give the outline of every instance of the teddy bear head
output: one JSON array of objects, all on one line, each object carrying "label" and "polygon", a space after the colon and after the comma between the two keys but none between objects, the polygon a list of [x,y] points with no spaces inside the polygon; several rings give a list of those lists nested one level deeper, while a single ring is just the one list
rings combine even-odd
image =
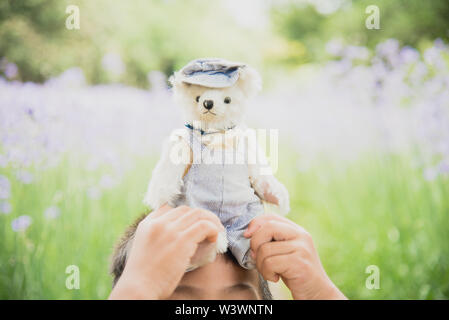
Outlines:
[{"label": "teddy bear head", "polygon": [[[220,59],[203,59],[193,61],[170,78],[173,89],[175,102],[183,108],[186,122],[194,126],[200,126],[204,130],[214,129],[225,130],[241,123],[247,107],[248,100],[256,95],[261,89],[261,79],[257,71],[246,65],[238,63],[232,63],[228,61]],[[189,71],[185,69],[190,66]]]}]

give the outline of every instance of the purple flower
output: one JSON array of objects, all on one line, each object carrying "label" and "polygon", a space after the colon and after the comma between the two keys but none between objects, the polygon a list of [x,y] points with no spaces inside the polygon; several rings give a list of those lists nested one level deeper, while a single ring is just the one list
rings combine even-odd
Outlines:
[{"label": "purple flower", "polygon": [[390,57],[396,55],[399,50],[399,42],[395,39],[389,39],[377,45],[376,48],[378,55],[385,57]]},{"label": "purple flower", "polygon": [[103,57],[102,61],[102,65],[104,69],[112,74],[112,75],[119,76],[124,73],[126,68],[119,54],[111,52],[112,53],[108,53]]},{"label": "purple flower", "polygon": [[435,47],[440,49],[443,50],[448,48],[448,47],[441,38],[437,38],[436,40],[435,38],[434,45]]},{"label": "purple flower", "polygon": [[420,56],[420,54],[418,50],[409,46],[406,46],[402,48],[399,54],[400,54],[401,60],[406,64],[415,62],[419,60]]},{"label": "purple flower", "polygon": [[167,79],[164,73],[163,73],[159,71],[152,71],[147,74],[148,83],[149,81],[151,87],[151,91],[162,91],[167,89]]},{"label": "purple flower", "polygon": [[0,167],[4,168],[5,167],[8,165],[8,160],[4,155],[0,154]]},{"label": "purple flower", "polygon": [[449,159],[447,160],[445,160],[441,161],[439,165],[438,164],[438,169],[440,173],[444,174],[448,174],[449,172]]},{"label": "purple flower", "polygon": [[58,76],[47,81],[46,84],[50,86],[73,87],[81,87],[85,85],[86,81],[83,70],[81,68],[76,67],[68,69]]},{"label": "purple flower", "polygon": [[434,168],[426,168],[424,171],[424,178],[428,181],[432,181],[436,179],[438,175],[438,171]]},{"label": "purple flower", "polygon": [[376,46],[376,52],[379,57],[384,59],[389,65],[389,67],[393,68],[397,67],[397,65],[399,61],[399,42],[395,39],[389,39],[384,42],[381,43]]},{"label": "purple flower", "polygon": [[439,48],[434,46],[425,50],[424,54],[423,54],[425,62],[430,65],[434,66],[438,69],[444,70],[447,65],[441,53],[443,51]]},{"label": "purple flower", "polygon": [[16,173],[16,178],[21,182],[24,184],[29,184],[33,182],[33,178],[34,178],[32,174],[26,171],[20,171]]},{"label": "purple flower", "polygon": [[87,193],[88,197],[95,200],[100,198],[102,194],[100,188],[93,186],[89,188],[88,187]]},{"label": "purple flower", "polygon": [[9,214],[11,212],[12,208],[11,204],[9,202],[5,201],[1,201],[0,204],[0,213],[5,214]]},{"label": "purple flower", "polygon": [[10,197],[10,192],[11,187],[10,186],[10,182],[6,176],[0,175],[0,199],[6,199]]},{"label": "purple flower", "polygon": [[343,57],[348,59],[351,60],[365,60],[369,57],[370,53],[368,49],[364,47],[360,46],[348,46],[344,49],[343,53]]},{"label": "purple flower", "polygon": [[30,226],[32,222],[32,218],[30,216],[26,215],[22,215],[15,219],[11,222],[11,225],[14,232],[20,232],[24,231]]},{"label": "purple flower", "polygon": [[18,74],[18,68],[16,64],[12,63],[7,63],[4,71],[5,75],[8,79],[12,79],[16,77]]},{"label": "purple flower", "polygon": [[60,214],[60,209],[58,207],[54,206],[50,206],[44,211],[44,215],[46,219],[56,219]]},{"label": "purple flower", "polygon": [[342,53],[344,48],[343,45],[342,41],[339,39],[333,39],[326,43],[326,47],[325,48],[328,53],[334,56],[340,56]]},{"label": "purple flower", "polygon": [[110,175],[106,174],[102,176],[99,182],[100,187],[104,189],[110,189],[115,187],[118,183],[117,179],[116,179]]}]

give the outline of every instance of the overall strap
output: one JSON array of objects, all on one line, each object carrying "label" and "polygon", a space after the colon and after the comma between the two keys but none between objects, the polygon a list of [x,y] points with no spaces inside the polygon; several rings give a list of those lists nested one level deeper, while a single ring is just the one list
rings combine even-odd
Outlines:
[{"label": "overall strap", "polygon": [[201,163],[202,159],[202,153],[205,146],[201,141],[200,137],[197,133],[196,135],[196,130],[194,130],[190,129],[189,131],[188,129],[187,142],[191,149],[193,157],[192,156],[193,164],[197,164]]}]

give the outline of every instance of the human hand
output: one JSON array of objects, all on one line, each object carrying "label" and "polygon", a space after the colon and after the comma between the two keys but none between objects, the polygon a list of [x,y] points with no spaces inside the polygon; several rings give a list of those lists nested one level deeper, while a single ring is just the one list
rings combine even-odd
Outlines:
[{"label": "human hand", "polygon": [[253,219],[245,232],[244,236],[251,239],[251,253],[253,258],[256,262],[257,269],[266,280],[276,282],[281,278],[285,284],[290,290],[295,300],[304,299],[347,299],[332,282],[327,275],[322,265],[317,252],[314,246],[312,238],[306,230],[286,218],[276,215],[262,215]]},{"label": "human hand", "polygon": [[[151,213],[144,219],[138,225],[124,271],[109,297],[111,299],[166,299],[172,294],[185,272],[190,260],[194,255],[200,243],[207,241],[212,243],[217,240],[218,232],[225,230],[218,217],[209,211],[200,209],[193,209],[185,206],[181,206],[174,209],[167,205]],[[152,292],[147,292],[150,287]]]}]

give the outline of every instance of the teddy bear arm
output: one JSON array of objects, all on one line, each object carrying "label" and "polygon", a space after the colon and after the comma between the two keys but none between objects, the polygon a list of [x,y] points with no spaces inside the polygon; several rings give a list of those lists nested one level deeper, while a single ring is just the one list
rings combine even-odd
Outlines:
[{"label": "teddy bear arm", "polygon": [[173,206],[173,202],[182,191],[183,182],[183,178],[190,168],[191,162],[191,150],[187,143],[182,139],[173,139],[171,138],[164,142],[162,154],[152,173],[152,176],[147,189],[144,199],[144,204],[154,209],[156,209],[167,203]]},{"label": "teddy bear arm", "polygon": [[[290,209],[289,204],[289,195],[287,190],[284,185],[275,178],[274,175],[270,174],[266,166],[262,166],[259,162],[258,164],[253,164],[249,166],[250,179],[251,185],[255,191],[258,196],[263,200],[269,203],[276,205],[279,209],[280,213],[284,215],[288,213]],[[260,157],[260,153],[257,155]]]}]

